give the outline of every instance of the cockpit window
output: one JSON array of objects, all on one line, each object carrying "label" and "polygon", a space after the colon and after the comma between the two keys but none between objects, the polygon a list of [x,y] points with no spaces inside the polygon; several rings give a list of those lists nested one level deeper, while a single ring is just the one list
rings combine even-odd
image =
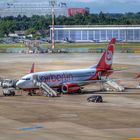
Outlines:
[{"label": "cockpit window", "polygon": [[26,80],[27,81],[32,79],[29,78],[22,78],[22,80]]}]

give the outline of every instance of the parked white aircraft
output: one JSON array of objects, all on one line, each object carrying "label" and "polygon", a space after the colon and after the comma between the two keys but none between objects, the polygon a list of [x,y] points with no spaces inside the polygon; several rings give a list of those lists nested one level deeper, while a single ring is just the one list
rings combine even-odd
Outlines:
[{"label": "parked white aircraft", "polygon": [[96,82],[100,82],[103,81],[102,78],[104,76],[108,76],[114,72],[114,71],[112,68],[112,63],[114,51],[114,47],[116,40],[115,38],[112,38],[106,50],[103,54],[100,60],[97,65],[86,69],[70,70],[53,71],[41,72],[34,72],[34,63],[33,65],[30,74],[26,75],[19,80],[16,85],[19,88],[23,90],[35,93],[35,91],[39,89],[39,87],[38,86],[34,84],[33,80],[34,78],[32,77],[36,77],[37,81],[40,82],[47,84],[51,89],[55,88],[59,91],[61,91],[64,93],[72,93],[81,91],[81,87],[88,84]]}]

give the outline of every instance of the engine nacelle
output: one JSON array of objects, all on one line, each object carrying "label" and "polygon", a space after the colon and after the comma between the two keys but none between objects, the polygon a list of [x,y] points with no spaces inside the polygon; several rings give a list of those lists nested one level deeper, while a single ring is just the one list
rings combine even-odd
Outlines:
[{"label": "engine nacelle", "polygon": [[81,88],[76,84],[66,84],[62,85],[62,92],[65,93],[70,93],[81,92]]}]

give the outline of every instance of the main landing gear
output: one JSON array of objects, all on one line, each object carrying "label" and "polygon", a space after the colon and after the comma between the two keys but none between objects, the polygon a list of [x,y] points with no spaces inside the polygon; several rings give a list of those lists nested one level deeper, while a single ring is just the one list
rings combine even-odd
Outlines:
[{"label": "main landing gear", "polygon": [[33,89],[33,91],[31,91],[27,94],[30,96],[36,95],[36,93]]}]

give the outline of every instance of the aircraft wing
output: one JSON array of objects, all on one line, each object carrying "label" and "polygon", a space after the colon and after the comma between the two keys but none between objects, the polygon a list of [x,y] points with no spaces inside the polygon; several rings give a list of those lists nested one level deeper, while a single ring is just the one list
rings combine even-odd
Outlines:
[{"label": "aircraft wing", "polygon": [[124,69],[126,68],[122,69],[117,69],[107,70],[107,72],[118,72],[127,70],[129,69]]},{"label": "aircraft wing", "polygon": [[106,82],[110,80],[115,82],[120,81],[136,81],[137,80],[136,76],[135,78],[109,78],[101,80],[94,80],[80,81],[76,81],[72,82],[72,84],[76,84],[80,86],[82,86],[95,83],[102,83]]},{"label": "aircraft wing", "polygon": [[[90,80],[86,81],[73,81],[72,84],[77,84],[78,86],[82,86],[94,83],[102,83],[108,81],[106,80]],[[67,84],[66,82],[65,84]]]}]

